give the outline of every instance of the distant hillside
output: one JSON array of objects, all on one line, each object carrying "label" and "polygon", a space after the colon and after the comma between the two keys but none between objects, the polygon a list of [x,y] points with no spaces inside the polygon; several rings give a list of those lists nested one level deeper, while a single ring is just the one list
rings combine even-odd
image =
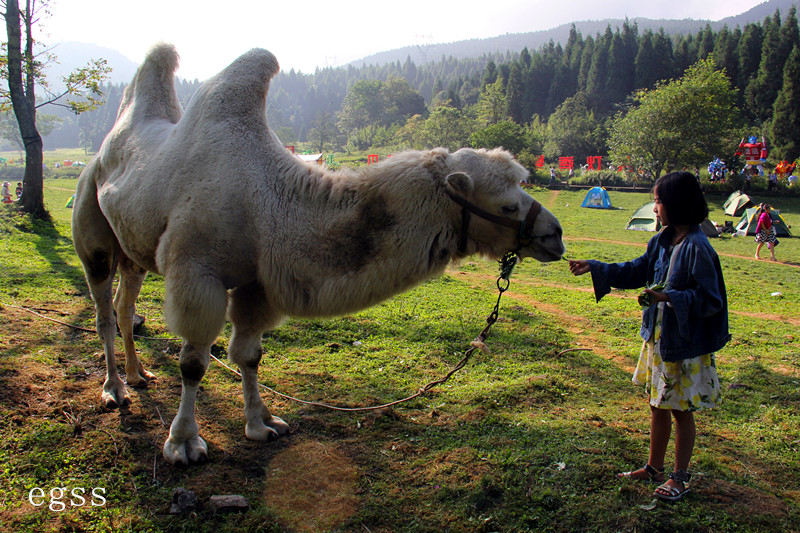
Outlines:
[{"label": "distant hillside", "polygon": [[[479,57],[485,54],[493,54],[518,53],[527,47],[529,51],[536,50],[547,44],[551,40],[562,45],[566,43],[572,23],[547,30],[498,36],[490,38],[465,40],[456,42],[404,47],[371,55],[349,63],[356,68],[365,65],[382,65],[398,61],[402,64],[409,56],[417,65],[438,61],[443,57],[451,57],[457,59]],[[716,32],[726,25],[731,29],[751,23],[761,22],[768,16],[772,16],[778,9],[784,16],[792,5],[800,5],[800,0],[770,0],[756,6],[744,13],[716,21],[687,19],[677,20],[634,18],[629,20],[636,23],[640,34],[646,30],[659,31],[662,27],[668,35],[695,33],[709,24]],[[625,19],[606,19],[595,21],[582,21],[574,22],[576,29],[585,37],[604,33],[608,25],[614,30],[623,25]]]},{"label": "distant hillside", "polygon": [[48,79],[55,87],[61,79],[77,68],[85,66],[90,59],[105,59],[112,70],[108,82],[116,84],[122,83],[126,84],[131,81],[139,65],[115,50],[91,44],[75,42],[60,42],[51,50],[58,58],[59,63],[48,65],[47,72]]}]

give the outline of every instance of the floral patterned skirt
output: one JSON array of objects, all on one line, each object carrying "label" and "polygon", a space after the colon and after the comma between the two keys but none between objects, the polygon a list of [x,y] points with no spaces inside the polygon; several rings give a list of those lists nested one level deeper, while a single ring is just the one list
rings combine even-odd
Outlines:
[{"label": "floral patterned skirt", "polygon": [[707,354],[688,359],[672,362],[663,361],[660,355],[661,320],[663,309],[658,309],[655,332],[652,339],[644,342],[632,380],[636,385],[644,385],[650,397],[650,405],[654,407],[684,411],[695,411],[703,409],[714,409],[720,397],[720,384],[717,374],[714,354]]}]

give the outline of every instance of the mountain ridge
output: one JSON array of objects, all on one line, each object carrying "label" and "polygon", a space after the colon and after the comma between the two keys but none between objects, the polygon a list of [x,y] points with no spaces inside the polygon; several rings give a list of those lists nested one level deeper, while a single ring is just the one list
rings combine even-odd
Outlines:
[{"label": "mountain ridge", "polygon": [[489,54],[519,53],[524,48],[536,50],[552,41],[563,46],[566,42],[572,25],[584,36],[602,34],[609,25],[613,29],[623,25],[626,20],[637,25],[639,32],[650,30],[657,32],[663,27],[668,35],[695,33],[710,25],[716,32],[726,25],[731,28],[761,21],[779,10],[783,18],[792,5],[799,6],[798,0],[768,0],[738,15],[731,16],[715,21],[704,19],[652,19],[640,17],[623,19],[615,18],[570,22],[550,29],[519,33],[512,33],[491,37],[425,45],[411,45],[391,50],[375,53],[353,61],[346,65],[356,67],[367,65],[381,65],[392,62],[404,62],[408,58],[419,64],[439,60],[443,57],[451,57],[461,59]]},{"label": "mountain ridge", "polygon": [[[603,33],[608,26],[614,29],[623,25],[626,21],[636,24],[639,32],[648,30],[657,31],[662,27],[668,35],[695,33],[708,25],[715,31],[726,25],[731,28],[761,21],[779,10],[784,17],[792,5],[799,6],[800,0],[768,0],[740,14],[713,21],[702,19],[687,19],[611,18],[599,20],[578,21],[561,25],[550,29],[519,33],[508,33],[498,36],[424,45],[411,45],[369,55],[336,68],[353,67],[358,68],[364,65],[383,65],[393,62],[403,63],[409,58],[418,65],[438,61],[443,57],[451,57],[455,59],[476,58],[489,54],[520,53],[522,49],[537,50],[551,41],[564,46],[573,23],[581,35],[588,36]],[[78,42],[61,42],[56,45],[54,51],[59,58],[59,63],[48,66],[48,76],[53,84],[79,66],[83,66],[91,58],[104,58],[112,69],[108,82],[116,84],[127,84],[132,79],[139,64],[115,50],[97,45]]]}]

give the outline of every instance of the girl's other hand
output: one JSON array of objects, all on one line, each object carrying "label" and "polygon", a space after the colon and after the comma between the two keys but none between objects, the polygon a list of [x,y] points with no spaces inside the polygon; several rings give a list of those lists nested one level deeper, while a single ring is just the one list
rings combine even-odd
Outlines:
[{"label": "girl's other hand", "polygon": [[661,291],[656,291],[646,288],[643,290],[643,294],[648,294],[651,299],[652,303],[665,302],[670,302],[669,296],[665,293]]},{"label": "girl's other hand", "polygon": [[588,261],[584,260],[569,260],[569,268],[573,275],[577,276],[582,275],[590,271],[590,267]]}]

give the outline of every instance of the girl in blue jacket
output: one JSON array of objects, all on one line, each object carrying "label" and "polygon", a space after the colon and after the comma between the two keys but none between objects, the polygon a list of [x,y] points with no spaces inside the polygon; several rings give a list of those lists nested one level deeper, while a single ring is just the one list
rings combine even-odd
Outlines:
[{"label": "girl in blue jacket", "polygon": [[[654,491],[654,496],[674,502],[689,492],[689,466],[696,435],[694,411],[715,408],[720,392],[714,354],[729,341],[727,296],[718,256],[699,225],[708,216],[708,207],[696,177],[689,172],[673,172],[658,179],[653,189],[656,213],[664,229],[649,241],[645,255],[628,262],[612,264],[591,260],[571,260],[570,269],[575,276],[591,272],[595,294],[598,301],[614,287],[624,289],[645,288],[638,299],[644,310],[640,333],[644,342],[633,378],[634,383],[645,386],[650,398],[651,416],[650,449],[648,462],[640,469],[619,474],[617,477],[665,482]],[[674,471],[664,480],[665,455],[671,432],[673,418],[675,423],[675,454]]]}]

